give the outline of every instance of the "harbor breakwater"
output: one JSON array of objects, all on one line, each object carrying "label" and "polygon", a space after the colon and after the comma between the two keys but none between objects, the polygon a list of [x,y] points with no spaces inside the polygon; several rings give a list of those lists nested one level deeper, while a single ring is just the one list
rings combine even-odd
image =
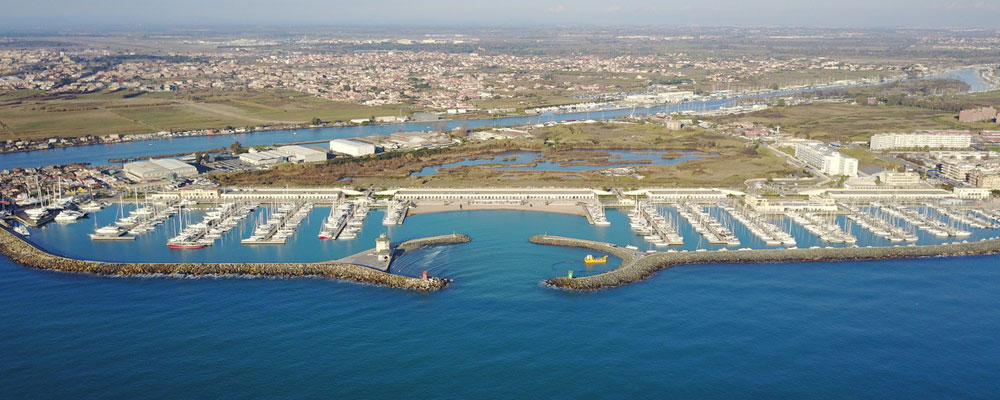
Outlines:
[{"label": "harbor breakwater", "polygon": [[[169,275],[192,276],[210,276],[227,275],[273,277],[320,277],[416,291],[437,291],[446,287],[451,280],[435,277],[422,278],[397,275],[353,264],[330,262],[306,263],[136,263],[89,261],[53,255],[4,228],[0,228],[0,253],[16,263],[30,268],[113,276]],[[469,237],[465,235],[445,235],[436,237],[414,240],[401,243],[399,248],[412,249],[424,246],[469,242]]]},{"label": "harbor breakwater", "polygon": [[452,234],[428,237],[410,240],[402,242],[395,247],[395,248],[404,252],[412,251],[422,247],[437,245],[465,243],[471,241],[471,237],[470,236],[463,234],[454,233]]},{"label": "harbor breakwater", "polygon": [[841,248],[775,249],[690,252],[664,252],[646,254],[626,249],[607,243],[544,235],[537,235],[530,238],[530,242],[538,244],[587,248],[610,254],[623,259],[618,268],[596,275],[575,278],[563,277],[552,278],[545,281],[547,285],[559,288],[584,291],[618,287],[646,279],[659,271],[673,266],[714,263],[756,263],[866,261],[899,258],[982,255],[1000,253],[1000,239],[989,239],[975,242],[919,246],[855,247]]}]

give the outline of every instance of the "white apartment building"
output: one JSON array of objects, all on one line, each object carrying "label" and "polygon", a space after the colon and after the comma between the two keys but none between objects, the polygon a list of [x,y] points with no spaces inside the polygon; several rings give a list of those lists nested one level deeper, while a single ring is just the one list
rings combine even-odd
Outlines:
[{"label": "white apartment building", "polygon": [[926,131],[916,131],[909,133],[884,133],[873,135],[870,142],[870,148],[874,151],[901,149],[946,148],[967,148],[971,146],[972,136],[971,132],[963,130],[962,131],[950,130],[938,130]]},{"label": "white apartment building", "polygon": [[798,159],[828,175],[841,175],[853,177],[857,176],[858,166],[858,160],[854,158],[846,156],[839,152],[819,143],[801,143],[796,146],[795,157]]}]

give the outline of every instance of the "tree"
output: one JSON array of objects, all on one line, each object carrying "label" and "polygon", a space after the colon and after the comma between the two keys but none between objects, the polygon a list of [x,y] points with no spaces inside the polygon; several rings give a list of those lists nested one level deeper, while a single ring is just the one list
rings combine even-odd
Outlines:
[{"label": "tree", "polygon": [[242,147],[241,143],[238,141],[236,141],[230,145],[230,149],[233,153],[237,153]]},{"label": "tree", "polygon": [[311,121],[311,125],[319,125],[323,124],[323,122],[320,118],[316,117],[314,117]]}]

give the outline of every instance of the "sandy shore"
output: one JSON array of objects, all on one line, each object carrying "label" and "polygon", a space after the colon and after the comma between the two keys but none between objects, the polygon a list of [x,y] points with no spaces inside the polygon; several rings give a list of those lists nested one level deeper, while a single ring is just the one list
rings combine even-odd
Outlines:
[{"label": "sandy shore", "polygon": [[448,204],[440,203],[427,203],[421,202],[409,208],[408,215],[416,215],[432,213],[458,211],[481,210],[507,210],[530,211],[545,212],[567,214],[582,216],[586,216],[585,212],[582,206],[565,204],[551,205],[546,205],[543,203],[531,203],[523,205],[519,204],[470,204],[466,202],[452,202]]}]

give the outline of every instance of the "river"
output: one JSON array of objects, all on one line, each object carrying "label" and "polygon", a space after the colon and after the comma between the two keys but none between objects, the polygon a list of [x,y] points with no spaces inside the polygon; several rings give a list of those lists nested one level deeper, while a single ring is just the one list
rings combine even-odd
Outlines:
[{"label": "river", "polygon": [[[511,117],[456,121],[445,121],[428,123],[415,122],[399,124],[353,126],[310,129],[282,130],[231,135],[197,136],[148,141],[71,147],[0,155],[0,169],[86,162],[95,165],[106,165],[110,159],[148,157],[156,155],[190,153],[228,146],[236,140],[245,146],[267,145],[292,142],[326,140],[384,134],[407,131],[427,131],[439,129],[442,124],[448,130],[462,125],[472,128],[487,126],[507,126],[571,120],[594,119],[608,119],[632,114],[639,115],[686,110],[713,110],[740,100],[753,97],[772,97],[811,91],[815,88],[772,92],[760,95],[642,108],[556,114],[548,113],[535,116]],[[965,81],[975,88],[983,85],[974,69],[958,70],[950,76]]]}]

